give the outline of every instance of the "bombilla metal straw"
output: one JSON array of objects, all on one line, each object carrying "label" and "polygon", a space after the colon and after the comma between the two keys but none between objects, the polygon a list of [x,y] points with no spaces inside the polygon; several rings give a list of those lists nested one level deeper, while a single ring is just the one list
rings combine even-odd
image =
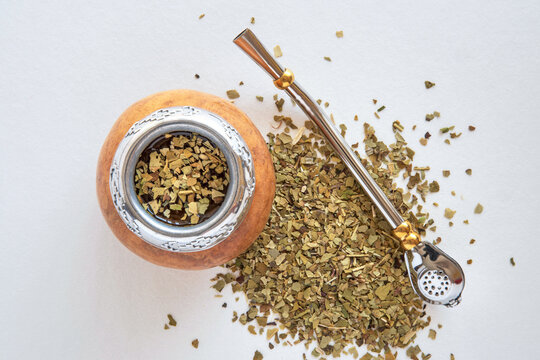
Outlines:
[{"label": "bombilla metal straw", "polygon": [[[344,162],[365,191],[389,223],[394,229],[404,222],[403,218],[390,201],[363,165],[352,149],[341,135],[338,129],[310,96],[294,81],[294,77],[287,79],[288,71],[281,66],[269,53],[251,30],[246,29],[232,41],[237,45],[251,58],[272,77],[276,86],[284,90],[320,129],[328,142]],[[287,87],[280,87],[280,80],[286,82]]]},{"label": "bombilla metal straw", "polygon": [[273,78],[276,88],[283,89],[318,127],[328,142],[339,156],[392,227],[394,236],[400,240],[402,246],[405,250],[405,258],[410,280],[414,290],[424,301],[434,304],[441,304],[451,307],[459,304],[465,283],[463,270],[457,262],[436,246],[420,240],[420,236],[409,221],[405,221],[363,165],[352,149],[346,142],[334,124],[315,102],[298,84],[295,80],[292,71],[285,69],[274,59],[250,30],[246,29],[233,40],[239,47]]}]

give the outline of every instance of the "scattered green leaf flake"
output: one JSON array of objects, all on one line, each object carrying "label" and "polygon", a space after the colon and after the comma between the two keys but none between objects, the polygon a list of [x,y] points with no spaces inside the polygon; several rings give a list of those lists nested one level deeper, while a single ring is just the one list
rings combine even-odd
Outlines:
[{"label": "scattered green leaf flake", "polygon": [[269,340],[274,337],[274,336],[278,331],[280,329],[276,328],[268,328],[267,331],[266,336],[267,340]]},{"label": "scattered green leaf flake", "polygon": [[353,346],[354,347],[349,348],[348,352],[349,352],[350,356],[351,354],[354,359],[357,359],[359,356],[357,348]]},{"label": "scattered green leaf flake", "polygon": [[456,212],[456,211],[449,208],[445,208],[445,211],[444,216],[449,219],[452,219],[454,216]]},{"label": "scattered green leaf flake", "polygon": [[404,128],[399,121],[400,120],[395,120],[392,125],[394,127],[392,128],[398,131],[401,132],[405,129]]},{"label": "scattered green leaf flake", "polygon": [[219,292],[221,292],[222,291],[226,284],[224,280],[222,279],[221,279],[215,283],[215,284],[211,286]]},{"label": "scattered green leaf flake", "polygon": [[283,133],[282,133],[278,135],[278,137],[284,145],[291,143],[292,141],[292,137],[290,135]]},{"label": "scattered green leaf flake", "polygon": [[198,213],[198,209],[197,204],[196,202],[190,202],[189,204],[188,202],[188,207],[189,213],[193,214],[197,214]]},{"label": "scattered green leaf flake", "polygon": [[444,127],[440,129],[440,132],[444,134],[444,133],[448,133],[449,131],[453,130],[454,126],[449,126],[451,127]]},{"label": "scattered green leaf flake", "polygon": [[483,211],[483,206],[479,203],[478,203],[475,208],[474,211],[475,214],[481,214]]},{"label": "scattered green leaf flake", "polygon": [[169,320],[169,325],[172,326],[176,326],[177,324],[176,320],[174,318],[171,314],[168,314],[167,316]]},{"label": "scattered green leaf flake", "polygon": [[421,352],[421,350],[419,346],[417,345],[413,346],[412,346],[407,349],[406,354],[409,358],[413,359],[417,357]]},{"label": "scattered green leaf flake", "polygon": [[240,97],[239,93],[236,90],[232,89],[226,92],[228,98],[232,100],[232,99],[236,99]]},{"label": "scattered green leaf flake", "polygon": [[440,187],[437,181],[432,181],[429,185],[429,191],[433,193],[435,192],[439,192],[440,188]]},{"label": "scattered green leaf flake", "polygon": [[333,339],[329,336],[323,336],[319,343],[319,346],[323,349],[327,347],[331,341]]},{"label": "scattered green leaf flake", "polygon": [[391,283],[388,283],[388,284],[381,286],[378,287],[375,291],[375,295],[377,295],[381,300],[385,300],[392,289],[393,287]]},{"label": "scattered green leaf flake", "polygon": [[281,112],[282,111],[285,100],[282,98],[278,99],[280,100],[275,101],[275,104],[279,112]]},{"label": "scattered green leaf flake", "polygon": [[274,56],[277,58],[281,57],[283,54],[279,45],[277,45],[273,48],[274,54]]}]

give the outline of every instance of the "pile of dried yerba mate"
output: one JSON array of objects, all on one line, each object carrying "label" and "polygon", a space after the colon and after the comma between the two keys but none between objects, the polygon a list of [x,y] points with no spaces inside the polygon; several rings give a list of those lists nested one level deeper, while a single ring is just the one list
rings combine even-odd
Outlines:
[{"label": "pile of dried yerba mate", "polygon": [[[411,287],[399,242],[391,234],[392,230],[341,161],[327,144],[313,123],[309,121],[299,128],[287,117],[279,115],[273,118],[284,130],[267,135],[277,179],[276,194],[268,223],[260,236],[246,252],[225,265],[227,272],[215,276],[213,287],[219,292],[230,283],[234,292],[245,293],[250,307],[244,314],[233,313],[233,320],[246,325],[252,334],[265,334],[272,350],[277,344],[288,345],[303,343],[308,351],[304,358],[350,355],[361,360],[378,359],[391,360],[397,357],[396,348],[405,348],[410,359],[429,359],[432,355],[423,353],[418,345],[412,345],[418,331],[430,325],[430,317],[426,315],[423,303]],[[418,201],[431,192],[439,192],[439,183],[426,180],[425,172],[430,168],[413,166],[414,152],[401,135],[402,125],[396,120],[392,125],[396,141],[388,145],[378,140],[372,127],[365,123],[363,145],[368,159],[361,160],[396,207],[422,233],[436,228]],[[396,185],[397,176],[404,178],[407,184],[405,191]],[[366,345],[367,350],[361,357],[358,353],[361,345]],[[436,331],[430,328],[428,337],[435,339]],[[275,98],[279,111],[284,102]],[[342,136],[347,128],[341,124]]]}]

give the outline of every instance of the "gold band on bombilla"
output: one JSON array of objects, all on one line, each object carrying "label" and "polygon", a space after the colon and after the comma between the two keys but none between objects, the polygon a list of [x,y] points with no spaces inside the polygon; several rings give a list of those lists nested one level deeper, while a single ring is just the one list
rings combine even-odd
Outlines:
[{"label": "gold band on bombilla", "polygon": [[409,250],[413,248],[420,243],[420,236],[409,221],[405,221],[393,230],[393,234],[396,238],[400,240],[402,246],[405,250]]},{"label": "gold band on bombilla", "polygon": [[288,69],[285,69],[285,70],[279,79],[273,81],[274,84],[278,89],[283,90],[290,86],[294,81],[294,75],[292,71]]}]

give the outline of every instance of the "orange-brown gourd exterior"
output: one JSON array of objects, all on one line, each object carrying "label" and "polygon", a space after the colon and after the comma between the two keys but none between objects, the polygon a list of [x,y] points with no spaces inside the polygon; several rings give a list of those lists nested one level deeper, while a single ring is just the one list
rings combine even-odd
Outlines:
[{"label": "orange-brown gourd exterior", "polygon": [[[97,195],[102,212],[109,226],[120,241],[130,250],[141,257],[155,264],[178,269],[204,269],[222,264],[236,257],[247,249],[254,241],[263,229],[269,216],[275,192],[275,176],[271,157],[264,139],[249,117],[228,101],[216,96],[191,90],[172,90],[155,94],[139,101],[128,108],[114,124],[104,143],[99,156],[97,171]],[[238,228],[224,241],[209,249],[203,251],[184,253],[176,253],[160,249],[145,242],[128,229],[118,214],[113,204],[109,188],[109,170],[117,147],[131,126],[156,110],[175,106],[191,106],[207,110],[220,116],[231,124],[240,134],[250,149],[254,162],[256,185],[251,206],[245,218]]]}]

